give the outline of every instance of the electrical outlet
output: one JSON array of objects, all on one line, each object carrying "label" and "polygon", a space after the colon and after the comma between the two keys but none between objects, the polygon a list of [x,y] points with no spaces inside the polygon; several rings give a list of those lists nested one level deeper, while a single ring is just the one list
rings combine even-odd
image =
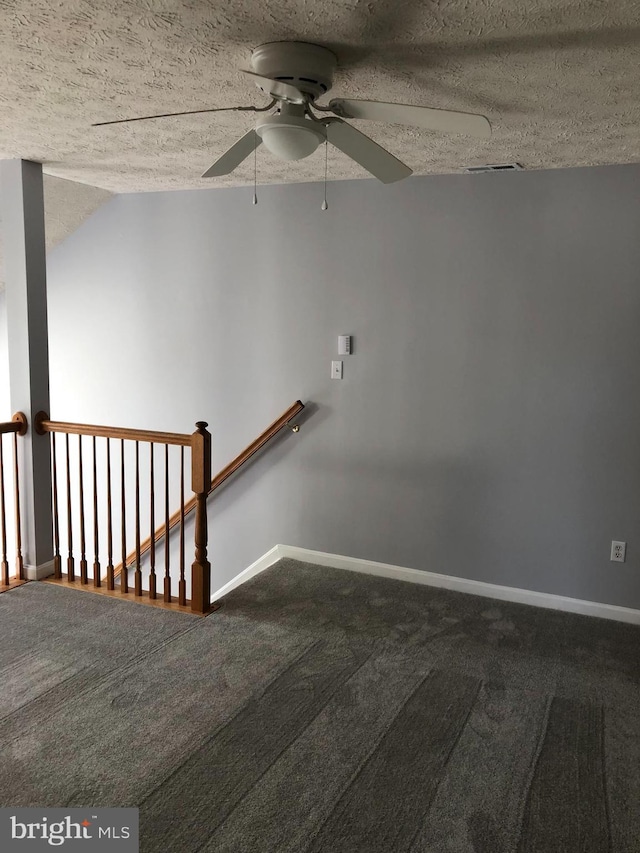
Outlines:
[{"label": "electrical outlet", "polygon": [[611,548],[610,561],[625,562],[626,552],[626,542],[618,541],[612,541]]}]

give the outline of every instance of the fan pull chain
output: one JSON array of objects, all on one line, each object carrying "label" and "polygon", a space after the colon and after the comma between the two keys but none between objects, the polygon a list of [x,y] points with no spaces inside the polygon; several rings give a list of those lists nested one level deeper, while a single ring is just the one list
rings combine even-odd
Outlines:
[{"label": "fan pull chain", "polygon": [[257,205],[258,201],[257,196],[257,134],[254,143],[254,192],[252,202],[253,205]]},{"label": "fan pull chain", "polygon": [[321,210],[326,211],[328,208],[327,197],[326,199],[327,191],[327,179],[328,157],[328,142],[329,141],[325,140],[325,163],[324,186],[324,199],[321,206]]}]

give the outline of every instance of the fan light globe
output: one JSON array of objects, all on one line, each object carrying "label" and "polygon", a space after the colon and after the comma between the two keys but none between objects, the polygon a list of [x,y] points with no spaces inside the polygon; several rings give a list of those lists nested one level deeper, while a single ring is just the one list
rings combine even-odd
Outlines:
[{"label": "fan light globe", "polygon": [[287,161],[292,161],[302,159],[312,154],[321,142],[326,140],[326,131],[323,125],[309,120],[288,115],[276,115],[263,119],[256,128],[256,132],[260,137],[264,145],[275,157]]},{"label": "fan light globe", "polygon": [[262,141],[266,148],[276,157],[283,160],[290,161],[302,159],[312,154],[320,144],[320,139],[314,134],[300,128],[282,126],[265,128],[262,137]]}]

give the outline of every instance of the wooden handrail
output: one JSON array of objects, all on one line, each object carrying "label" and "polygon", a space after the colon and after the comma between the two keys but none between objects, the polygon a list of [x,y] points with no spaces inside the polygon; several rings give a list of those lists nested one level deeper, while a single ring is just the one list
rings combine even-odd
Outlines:
[{"label": "wooden handrail", "polygon": [[247,461],[284,427],[288,425],[291,420],[304,409],[304,404],[298,400],[284,413],[265,430],[255,441],[246,448],[230,463],[213,478],[209,491],[209,495],[233,474]]},{"label": "wooden handrail", "polygon": [[[288,425],[291,420],[304,409],[304,404],[299,400],[293,404],[277,419],[253,442],[248,446],[230,463],[217,474],[212,480],[208,494],[209,496],[218,488],[283,428]],[[167,531],[172,529],[181,521],[181,514],[180,509],[170,517],[168,525],[163,524],[156,529],[153,541],[156,543],[162,539]],[[193,511],[197,503],[195,495],[184,505],[184,516]],[[150,536],[140,546],[139,553],[141,557],[150,550],[152,540]],[[126,564],[130,565],[132,560],[136,559],[137,555],[136,551],[132,551],[127,555]],[[114,569],[114,576],[117,577],[121,573],[123,564],[119,563]]]},{"label": "wooden handrail", "polygon": [[13,416],[12,420],[8,422],[0,423],[0,435],[3,434],[16,433],[22,437],[26,434],[28,427],[27,419],[25,414],[21,412],[17,412]]},{"label": "wooden handrail", "polygon": [[51,421],[45,413],[39,412],[34,419],[34,429],[38,434],[53,433],[74,434],[86,436],[121,439],[162,444],[191,446],[192,438],[191,434],[174,433],[103,426],[63,422]]}]

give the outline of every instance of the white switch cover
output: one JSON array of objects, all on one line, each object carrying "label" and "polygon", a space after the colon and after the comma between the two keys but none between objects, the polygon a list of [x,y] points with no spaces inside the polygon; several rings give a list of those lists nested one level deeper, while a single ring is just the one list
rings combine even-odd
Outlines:
[{"label": "white switch cover", "polygon": [[343,379],[343,361],[332,361],[331,368],[331,379]]},{"label": "white switch cover", "polygon": [[621,541],[612,541],[611,546],[611,550],[610,561],[625,562],[626,552],[626,543]]}]

